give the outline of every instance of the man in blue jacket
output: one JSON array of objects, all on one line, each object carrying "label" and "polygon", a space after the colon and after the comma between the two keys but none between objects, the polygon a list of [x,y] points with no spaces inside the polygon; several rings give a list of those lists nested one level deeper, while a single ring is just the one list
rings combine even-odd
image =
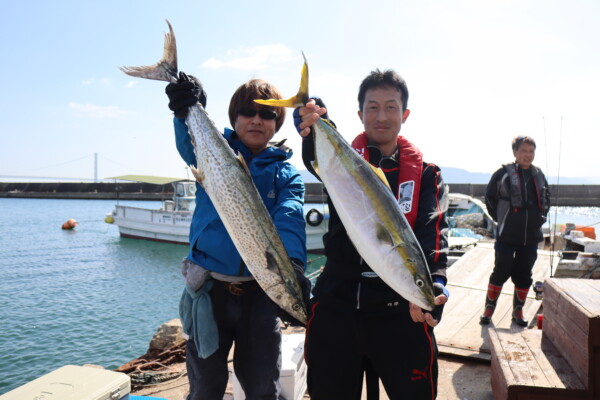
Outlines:
[{"label": "man in blue jacket", "polygon": [[[281,332],[276,307],[258,285],[243,262],[213,204],[201,185],[197,184],[196,205],[190,230],[190,251],[181,268],[187,280],[180,307],[184,330],[190,337],[186,345],[186,359],[190,388],[189,400],[222,400],[228,380],[227,361],[232,344],[235,340],[234,365],[235,372],[247,399],[279,399],[279,385]],[[304,186],[298,171],[287,161],[293,153],[281,144],[271,144],[270,141],[283,124],[285,117],[285,108],[259,106],[253,99],[281,98],[281,94],[275,87],[260,79],[253,79],[238,88],[230,101],[229,118],[234,130],[226,129],[224,136],[233,150],[244,157],[253,180],[271,216],[296,271],[306,297],[311,285],[303,275],[306,261],[306,238],[303,214]],[[183,74],[178,82],[167,85],[166,92],[170,99],[169,107],[174,113],[175,137],[178,151],[186,164],[196,166],[194,150],[185,120],[189,106],[199,102],[205,107],[206,96],[198,80]],[[192,307],[194,299],[202,298],[203,293],[208,300]]]}]

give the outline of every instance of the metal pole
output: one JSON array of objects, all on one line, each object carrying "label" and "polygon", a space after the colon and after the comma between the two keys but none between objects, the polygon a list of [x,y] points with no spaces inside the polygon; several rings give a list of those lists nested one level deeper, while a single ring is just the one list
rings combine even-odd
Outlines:
[{"label": "metal pole", "polygon": [[96,153],[94,153],[94,183],[97,183],[98,181],[98,154]]}]

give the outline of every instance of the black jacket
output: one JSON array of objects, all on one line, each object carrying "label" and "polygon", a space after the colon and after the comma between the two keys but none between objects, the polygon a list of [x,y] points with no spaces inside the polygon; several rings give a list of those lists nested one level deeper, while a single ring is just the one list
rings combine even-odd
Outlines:
[{"label": "black jacket", "polygon": [[528,170],[524,170],[515,163],[504,165],[493,174],[487,187],[485,199],[487,210],[494,220],[498,223],[496,235],[496,241],[517,246],[531,246],[536,245],[543,240],[541,228],[546,220],[550,202],[550,194],[547,181],[543,173],[539,168],[532,166]]}]

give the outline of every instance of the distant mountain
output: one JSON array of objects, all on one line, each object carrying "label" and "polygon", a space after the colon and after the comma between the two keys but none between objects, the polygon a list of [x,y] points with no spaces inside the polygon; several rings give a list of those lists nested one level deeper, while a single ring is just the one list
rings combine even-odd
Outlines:
[{"label": "distant mountain", "polygon": [[[448,167],[440,167],[442,171],[442,175],[446,184],[456,183],[487,184],[491,177],[492,173],[487,173],[471,172],[463,169]],[[600,184],[600,177],[584,177],[580,178],[564,177],[560,177],[559,183],[562,185],[572,185],[581,184],[583,185]],[[304,169],[299,171],[304,181],[304,182],[319,182],[311,173]],[[556,184],[557,178],[552,176],[548,178],[550,184]]]},{"label": "distant mountain", "polygon": [[[492,173],[481,173],[471,172],[463,169],[448,167],[440,167],[442,171],[442,175],[446,183],[460,183],[483,184],[487,184],[491,177]],[[562,185],[576,185],[578,184],[583,185],[600,184],[600,177],[560,177],[559,183]],[[550,184],[557,184],[557,178],[551,175],[548,179]]]}]

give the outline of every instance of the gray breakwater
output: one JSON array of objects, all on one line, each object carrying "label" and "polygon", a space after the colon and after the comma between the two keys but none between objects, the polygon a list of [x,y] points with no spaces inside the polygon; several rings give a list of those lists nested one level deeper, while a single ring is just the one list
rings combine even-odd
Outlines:
[{"label": "gray breakwater", "polygon": [[[111,199],[134,200],[155,200],[160,201],[172,198],[173,194],[173,186],[169,184],[159,185],[136,182],[100,183],[67,183],[63,182],[31,183],[20,183],[16,182],[6,183],[0,182],[0,198],[45,198],[68,199]],[[552,195],[551,204],[555,206],[590,207],[600,207],[600,185],[550,185]],[[450,192],[466,194],[474,197],[483,200],[487,184],[459,184],[449,183]],[[326,198],[321,183],[306,183],[305,202],[321,202]]]}]

